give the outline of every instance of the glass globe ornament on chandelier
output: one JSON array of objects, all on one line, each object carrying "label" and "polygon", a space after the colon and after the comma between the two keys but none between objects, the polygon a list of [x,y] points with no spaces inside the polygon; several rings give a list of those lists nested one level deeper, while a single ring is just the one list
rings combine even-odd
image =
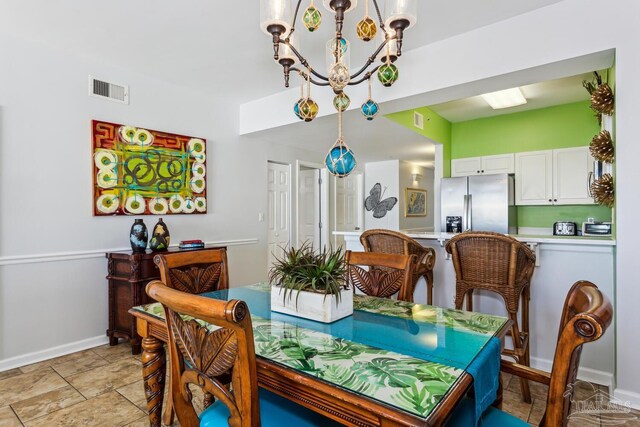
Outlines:
[{"label": "glass globe ornament on chandelier", "polygon": [[[322,13],[315,4],[316,0],[304,0],[309,5],[301,12],[303,0],[260,0],[261,4],[261,29],[271,37],[273,44],[274,60],[283,67],[285,87],[289,87],[291,71],[297,73],[307,82],[307,94],[294,104],[294,113],[303,120],[310,121],[317,115],[319,107],[311,98],[310,85],[329,86],[335,94],[333,103],[340,116],[349,107],[350,99],[343,91],[349,86],[354,86],[366,81],[370,84],[371,77],[376,75],[383,86],[389,87],[397,81],[399,73],[396,61],[402,54],[403,34],[417,22],[417,0],[386,0],[384,19],[379,6],[380,0],[365,0],[365,14],[355,25],[355,32],[361,41],[368,42],[374,40],[379,33],[383,40],[357,71],[351,73],[350,54],[351,45],[343,36],[343,28],[346,15],[357,7],[358,0],[322,0],[323,7],[335,15],[335,35],[326,44],[326,55],[327,59],[326,76],[319,72],[317,68],[312,67],[302,54],[294,37],[299,13],[303,26],[310,32],[314,32],[321,26],[323,19]],[[369,99],[362,104],[361,111],[368,120],[372,120],[379,111],[379,106],[371,97],[371,92],[369,88]],[[346,147],[340,130],[340,138],[332,148]],[[369,13],[369,3],[373,4],[373,14]],[[346,176],[348,173],[334,173],[338,176]],[[346,153],[352,156],[353,152],[347,148]],[[375,64],[378,58],[382,64]],[[341,145],[335,145],[342,141]]]}]

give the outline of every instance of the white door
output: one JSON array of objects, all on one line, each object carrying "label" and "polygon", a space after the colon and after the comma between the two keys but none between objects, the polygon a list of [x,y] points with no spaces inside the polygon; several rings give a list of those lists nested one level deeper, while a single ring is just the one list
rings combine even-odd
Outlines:
[{"label": "white door", "polygon": [[268,268],[270,268],[274,260],[274,255],[281,256],[283,248],[288,249],[290,238],[290,166],[268,162],[268,232],[267,236],[268,254]]},{"label": "white door", "polygon": [[553,172],[554,204],[562,205],[565,204],[593,204],[594,200],[590,195],[590,191],[589,187],[594,169],[594,159],[590,154],[588,146],[553,150]]},{"label": "white door", "polygon": [[[353,174],[343,178],[334,178],[335,186],[335,231],[350,232],[358,232],[363,230],[363,205],[364,201],[363,188],[363,178],[361,174]],[[336,236],[334,243],[336,247],[339,246],[345,247],[344,237],[340,236]]]},{"label": "white door", "polygon": [[298,228],[297,232],[298,240],[298,248],[306,242],[311,243],[314,249],[320,248],[320,192],[319,185],[320,174],[318,169],[307,169],[299,171],[298,178]]},{"label": "white door", "polygon": [[542,151],[515,153],[515,163],[516,205],[549,205],[553,203],[552,190],[552,150],[546,150]]}]

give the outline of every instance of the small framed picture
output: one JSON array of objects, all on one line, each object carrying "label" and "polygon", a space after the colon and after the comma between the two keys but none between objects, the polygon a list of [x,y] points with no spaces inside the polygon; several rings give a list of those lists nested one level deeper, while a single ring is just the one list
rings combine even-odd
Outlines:
[{"label": "small framed picture", "polygon": [[405,217],[418,217],[427,215],[427,192],[425,189],[409,188],[405,188]]}]

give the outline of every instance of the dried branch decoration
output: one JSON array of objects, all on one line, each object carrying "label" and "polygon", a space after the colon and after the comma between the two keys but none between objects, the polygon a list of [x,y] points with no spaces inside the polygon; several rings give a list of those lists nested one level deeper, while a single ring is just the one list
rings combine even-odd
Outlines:
[{"label": "dried branch decoration", "polygon": [[615,196],[613,177],[609,174],[604,174],[601,178],[591,184],[591,191],[596,202],[601,205],[611,208],[614,206]]},{"label": "dried branch decoration", "polygon": [[610,88],[608,84],[602,82],[601,76],[596,72],[594,72],[594,81],[590,82],[586,80],[582,82],[583,86],[591,96],[591,109],[596,113],[595,115],[599,123],[602,123],[602,114],[606,114],[609,115],[613,113],[615,100],[612,89]]},{"label": "dried branch decoration", "polygon": [[611,163],[614,161],[614,147],[611,134],[607,130],[603,130],[593,138],[590,147],[590,151],[593,157],[597,160],[602,162]]}]

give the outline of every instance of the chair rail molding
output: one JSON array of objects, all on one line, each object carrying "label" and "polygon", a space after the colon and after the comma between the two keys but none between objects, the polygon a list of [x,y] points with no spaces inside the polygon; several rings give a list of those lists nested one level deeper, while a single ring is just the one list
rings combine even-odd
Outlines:
[{"label": "chair rail molding", "polygon": [[[127,247],[121,247],[117,248],[113,248],[95,249],[83,251],[74,251],[50,253],[9,256],[0,257],[0,266],[53,262],[78,260],[104,257],[106,252],[129,252],[131,249]],[[259,238],[250,238],[246,239],[240,239],[213,241],[204,242],[206,246],[232,246],[253,245],[259,242]],[[170,246],[173,247],[178,247],[178,243]]]}]

